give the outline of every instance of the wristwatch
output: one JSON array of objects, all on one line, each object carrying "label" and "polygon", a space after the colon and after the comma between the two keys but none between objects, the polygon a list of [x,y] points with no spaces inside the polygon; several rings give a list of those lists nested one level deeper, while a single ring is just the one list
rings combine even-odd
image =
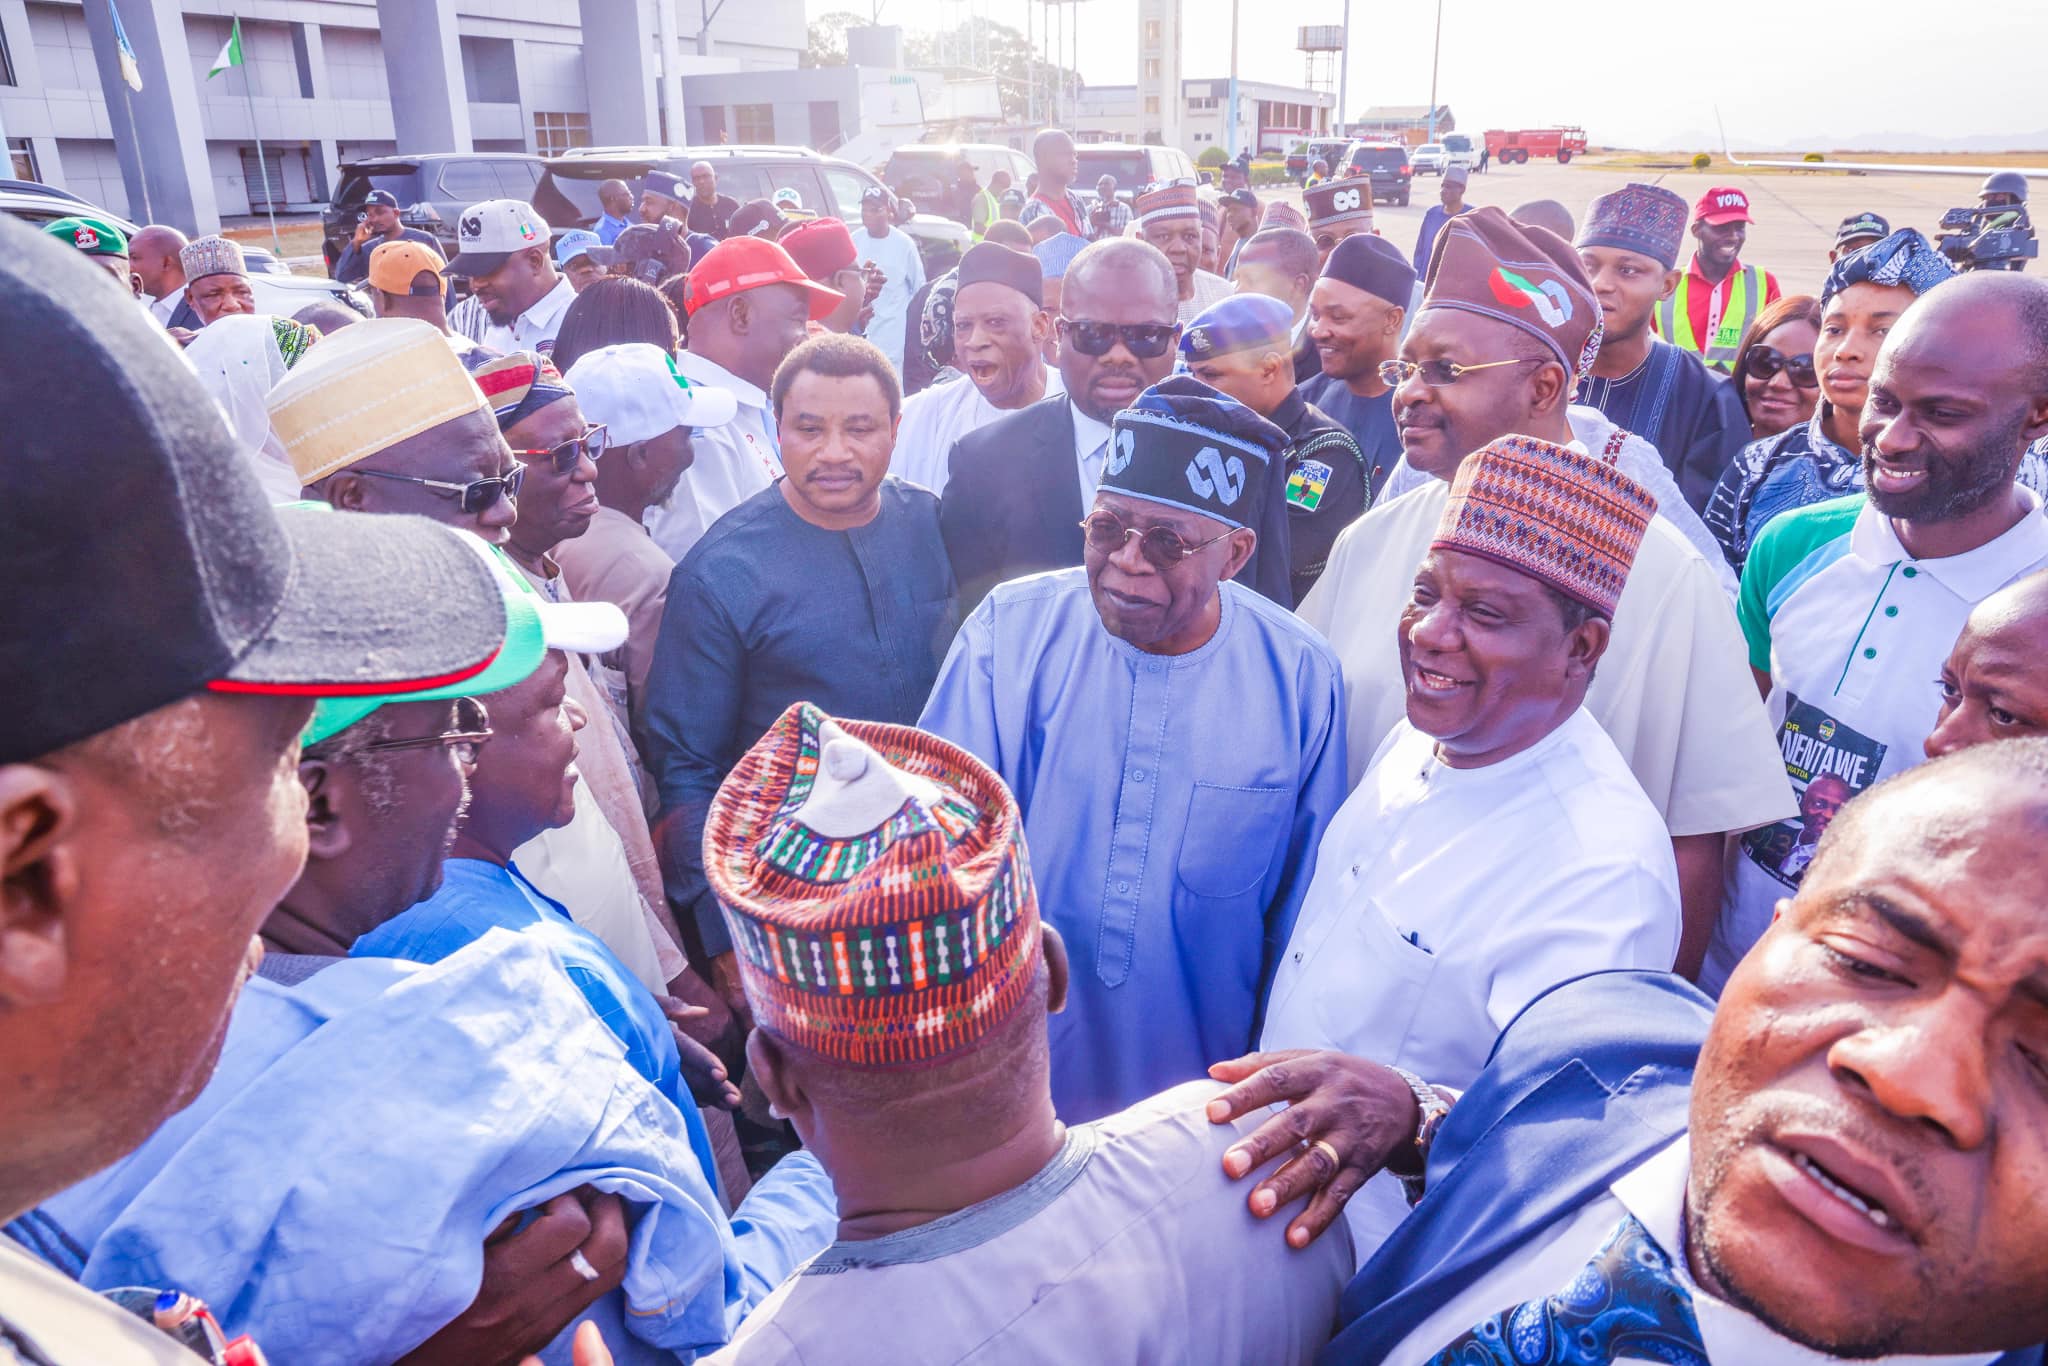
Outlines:
[{"label": "wristwatch", "polygon": [[1434,1138],[1451,1108],[1435,1087],[1408,1070],[1396,1066],[1389,1068],[1405,1082],[1413,1094],[1419,1108],[1419,1117],[1413,1141],[1416,1152],[1416,1173],[1412,1176],[1396,1172],[1411,1206],[1419,1202],[1424,1194],[1427,1162]]}]

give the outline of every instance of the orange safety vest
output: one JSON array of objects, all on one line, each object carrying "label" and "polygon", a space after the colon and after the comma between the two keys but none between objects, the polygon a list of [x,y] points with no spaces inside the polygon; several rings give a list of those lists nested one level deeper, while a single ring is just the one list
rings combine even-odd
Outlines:
[{"label": "orange safety vest", "polygon": [[1694,335],[1691,327],[1688,295],[1693,273],[1684,273],[1672,295],[1658,304],[1652,318],[1658,333],[1676,346],[1700,354],[1707,366],[1724,374],[1731,373],[1740,342],[1764,306],[1767,289],[1761,268],[1744,265],[1734,276],[1719,324],[1704,347]]}]

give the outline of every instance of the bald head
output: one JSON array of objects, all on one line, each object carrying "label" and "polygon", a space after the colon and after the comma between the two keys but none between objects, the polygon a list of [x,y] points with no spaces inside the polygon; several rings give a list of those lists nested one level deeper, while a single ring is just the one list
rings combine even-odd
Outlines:
[{"label": "bald head", "polygon": [[1000,219],[988,225],[984,233],[984,240],[997,243],[1017,250],[1029,251],[1034,243],[1032,233],[1016,220]]},{"label": "bald head", "polygon": [[601,205],[607,213],[616,218],[623,218],[631,211],[634,201],[631,190],[625,181],[618,179],[607,179],[600,184],[598,192]]},{"label": "bald head", "polygon": [[188,243],[186,236],[175,228],[163,225],[149,225],[140,229],[130,240],[130,265],[146,293],[155,298],[163,298],[185,284],[185,276],[179,261],[179,253]]},{"label": "bald head", "polygon": [[1566,242],[1575,241],[1576,226],[1571,212],[1557,200],[1545,199],[1526,203],[1514,209],[1510,215],[1513,220],[1526,226],[1541,227],[1555,233]]},{"label": "bald head", "polygon": [[1049,128],[1041,131],[1033,140],[1033,156],[1039,180],[1038,189],[1039,194],[1055,194],[1065,190],[1072,182],[1078,172],[1073,139],[1065,130]]},{"label": "bald head", "polygon": [[1932,290],[1906,311],[1888,334],[1883,352],[1891,354],[1914,349],[1932,351],[1974,336],[1981,344],[1977,349],[1977,363],[2020,367],[2028,371],[2027,382],[2037,389],[2048,391],[2048,282],[2011,271],[1970,271]]},{"label": "bald head", "polygon": [[2048,570],[2038,570],[1982,600],[1970,614],[1940,673],[1941,710],[1923,748],[1930,759],[1998,740],[2048,734],[2048,614]]},{"label": "bald head", "polygon": [[[1179,291],[1172,265],[1161,251],[1140,239],[1116,238],[1096,242],[1083,249],[1067,268],[1063,296],[1068,317],[1099,317],[1111,301],[1126,301],[1142,309],[1148,322],[1171,323],[1177,318]],[[1090,312],[1087,304],[1101,306]]]},{"label": "bald head", "polygon": [[1239,252],[1233,282],[1237,291],[1264,294],[1287,303],[1298,321],[1307,310],[1309,295],[1319,274],[1320,256],[1313,239],[1305,231],[1289,228],[1266,228],[1250,238]]}]

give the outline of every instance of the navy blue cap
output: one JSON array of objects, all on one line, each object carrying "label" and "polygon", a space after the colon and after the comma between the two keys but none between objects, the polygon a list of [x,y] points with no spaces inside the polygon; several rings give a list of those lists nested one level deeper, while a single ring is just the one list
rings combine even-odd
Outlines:
[{"label": "navy blue cap", "polygon": [[684,178],[668,172],[659,170],[650,170],[643,176],[643,192],[656,194],[680,203],[686,202],[694,195],[694,187]]},{"label": "navy blue cap", "polygon": [[1862,239],[1878,240],[1891,236],[1891,229],[1887,219],[1877,214],[1865,211],[1843,219],[1834,238],[1834,245],[1839,247],[1847,242]]},{"label": "navy blue cap", "polygon": [[1286,433],[1247,406],[1186,375],[1173,375],[1144,391],[1132,405],[1115,415],[1100,489],[1196,513],[1238,529],[1256,521],[1271,464],[1288,445]]},{"label": "navy blue cap", "polygon": [[1410,305],[1417,276],[1407,257],[1387,239],[1371,234],[1354,234],[1339,241],[1332,250],[1322,272],[1322,277],[1346,283],[1391,303],[1405,308]]},{"label": "navy blue cap", "polygon": [[398,208],[399,204],[395,195],[388,191],[379,189],[369,191],[363,202],[365,208],[374,206],[394,208]]},{"label": "navy blue cap", "polygon": [[1290,307],[1278,300],[1255,292],[1230,295],[1203,310],[1184,331],[1179,344],[1180,353],[1191,362],[1260,349],[1291,350],[1294,319]]}]

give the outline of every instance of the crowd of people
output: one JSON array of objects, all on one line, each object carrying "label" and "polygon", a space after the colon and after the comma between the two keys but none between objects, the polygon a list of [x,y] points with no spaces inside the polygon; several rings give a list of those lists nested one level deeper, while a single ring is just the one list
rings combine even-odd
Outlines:
[{"label": "crowd of people", "polygon": [[1378,234],[1369,180],[1314,177],[1299,210],[1244,183],[1077,187],[1072,139],[1046,130],[1027,187],[963,180],[964,254],[928,262],[895,195],[871,191],[857,224],[721,194],[712,165],[603,184],[590,226],[559,233],[517,200],[468,207],[452,259],[376,201],[335,271],[366,286],[374,318],[259,315],[236,242],[81,218],[0,230],[1,526],[29,580],[6,634],[15,701],[0,728],[0,1360],[26,1363],[615,1362],[1824,1363],[2040,1366],[2048,1271],[2048,694],[2048,285],[2011,272],[1962,272],[1918,231],[1856,215],[1827,259],[1774,274],[1744,260],[1747,195],[1630,184],[1581,205],[1472,206],[1451,173],[1410,251]]}]

